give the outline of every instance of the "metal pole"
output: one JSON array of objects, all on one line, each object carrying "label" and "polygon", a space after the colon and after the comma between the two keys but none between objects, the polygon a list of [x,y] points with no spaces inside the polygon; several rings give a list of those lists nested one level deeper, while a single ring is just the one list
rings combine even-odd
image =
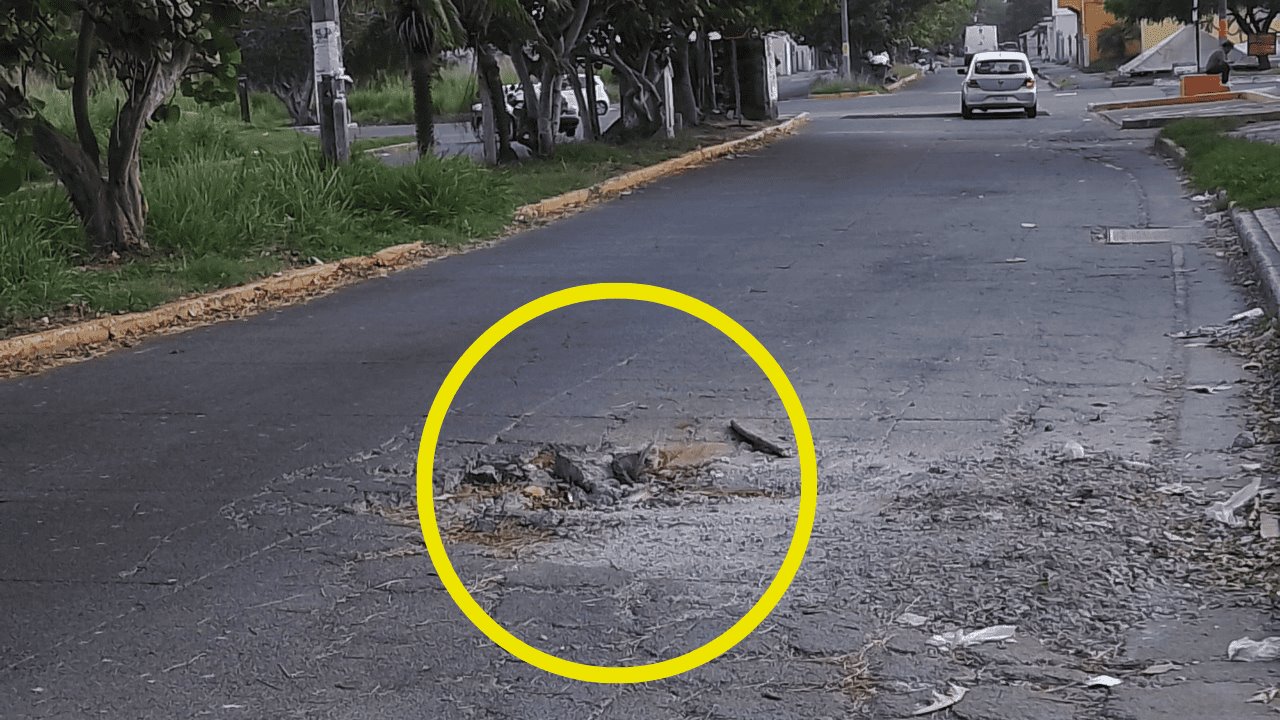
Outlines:
[{"label": "metal pole", "polygon": [[742,92],[739,65],[738,48],[738,40],[735,38],[731,40],[731,50],[732,72],[735,90],[735,118],[739,127],[743,126],[742,111]]},{"label": "metal pole", "polygon": [[848,0],[842,0],[841,5],[841,13],[842,35],[841,76],[847,80],[851,78],[851,70],[852,66],[851,59],[850,29],[848,5]]},{"label": "metal pole", "polygon": [[1227,0],[1220,0],[1218,13],[1219,15],[1218,20],[1219,40],[1226,40],[1228,35],[1228,18],[1229,12]]},{"label": "metal pole", "polygon": [[251,122],[251,111],[249,87],[247,78],[239,77],[237,84],[237,93],[239,101],[239,105],[242,122],[249,125]]},{"label": "metal pole", "polygon": [[327,159],[340,163],[346,162],[350,157],[349,114],[347,110],[345,89],[346,79],[343,64],[338,0],[310,0],[312,16],[312,34],[319,117],[323,150]]},{"label": "metal pole", "polygon": [[1193,7],[1192,12],[1196,51],[1196,60],[1197,74],[1202,73],[1203,69],[1202,53],[1201,48],[1201,34],[1202,30],[1200,24],[1199,0],[1193,0]]}]

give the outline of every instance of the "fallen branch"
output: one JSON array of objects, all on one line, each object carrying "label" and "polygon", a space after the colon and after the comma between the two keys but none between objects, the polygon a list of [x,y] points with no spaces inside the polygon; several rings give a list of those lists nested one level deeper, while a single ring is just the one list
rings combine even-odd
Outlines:
[{"label": "fallen branch", "polygon": [[747,429],[734,420],[730,425],[731,430],[742,440],[753,447],[756,451],[782,458],[789,457],[789,453],[786,449]]}]

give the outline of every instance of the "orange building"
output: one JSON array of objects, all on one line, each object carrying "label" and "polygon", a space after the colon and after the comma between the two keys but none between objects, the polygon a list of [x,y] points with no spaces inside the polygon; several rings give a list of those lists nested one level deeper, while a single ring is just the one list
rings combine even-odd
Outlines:
[{"label": "orange building", "polygon": [[[1057,7],[1072,11],[1077,14],[1081,31],[1080,42],[1081,46],[1079,50],[1082,66],[1087,66],[1098,60],[1102,55],[1098,41],[1101,31],[1116,23],[1118,19],[1107,11],[1103,0],[1057,0]],[[1131,56],[1137,54],[1143,50],[1143,42],[1139,40],[1131,41],[1126,53]]]}]

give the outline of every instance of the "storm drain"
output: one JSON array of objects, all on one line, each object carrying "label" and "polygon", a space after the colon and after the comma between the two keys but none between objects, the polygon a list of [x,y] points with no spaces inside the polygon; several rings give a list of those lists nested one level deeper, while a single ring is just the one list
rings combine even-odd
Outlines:
[{"label": "storm drain", "polygon": [[1201,229],[1194,227],[1175,227],[1173,228],[1112,228],[1107,231],[1105,244],[1117,245],[1158,244],[1183,243],[1196,243],[1200,238]]}]

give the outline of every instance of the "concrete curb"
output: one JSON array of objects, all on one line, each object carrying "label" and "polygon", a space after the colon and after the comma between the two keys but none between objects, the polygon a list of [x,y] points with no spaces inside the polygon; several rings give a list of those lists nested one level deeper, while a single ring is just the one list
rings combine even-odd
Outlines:
[{"label": "concrete curb", "polygon": [[1157,152],[1162,155],[1177,162],[1180,167],[1185,166],[1187,159],[1187,154],[1186,150],[1173,141],[1163,137],[1157,137],[1155,141],[1154,146]]},{"label": "concrete curb", "polygon": [[886,86],[886,90],[890,92],[895,92],[904,87],[917,81],[922,78],[923,74],[921,71]]},{"label": "concrete curb", "polygon": [[1280,252],[1272,236],[1265,228],[1254,211],[1232,209],[1231,218],[1257,276],[1261,281],[1264,291],[1264,299],[1270,312],[1274,314],[1280,311]]},{"label": "concrete curb", "polygon": [[[458,250],[419,243],[412,243],[387,248],[370,255],[286,271],[258,281],[173,302],[146,311],[92,319],[45,331],[0,340],[0,377],[29,373],[69,360],[91,357],[101,351],[127,345],[149,337],[185,331],[224,320],[250,316],[274,308],[300,303],[361,280],[487,246],[481,242]],[[611,179],[587,189],[572,192],[521,208],[516,213],[516,222],[551,219],[613,197],[634,188],[751,147],[759,146],[796,131],[810,120],[805,113],[744,138],[697,150],[676,158]]]},{"label": "concrete curb", "polygon": [[[1264,292],[1264,300],[1272,314],[1280,313],[1280,246],[1254,211],[1235,208],[1230,211],[1231,219],[1257,278],[1261,281]],[[1171,140],[1161,137],[1156,139],[1154,147],[1157,152],[1183,165],[1187,159],[1187,151]],[[1280,224],[1280,214],[1276,219]]]},{"label": "concrete curb", "polygon": [[571,192],[526,206],[516,213],[516,221],[523,222],[543,221],[610,199],[660,179],[666,178],[737,152],[756,147],[792,133],[809,122],[809,113],[802,113],[778,125],[762,130],[740,139],[693,151],[660,163],[615,177],[591,187]]}]

